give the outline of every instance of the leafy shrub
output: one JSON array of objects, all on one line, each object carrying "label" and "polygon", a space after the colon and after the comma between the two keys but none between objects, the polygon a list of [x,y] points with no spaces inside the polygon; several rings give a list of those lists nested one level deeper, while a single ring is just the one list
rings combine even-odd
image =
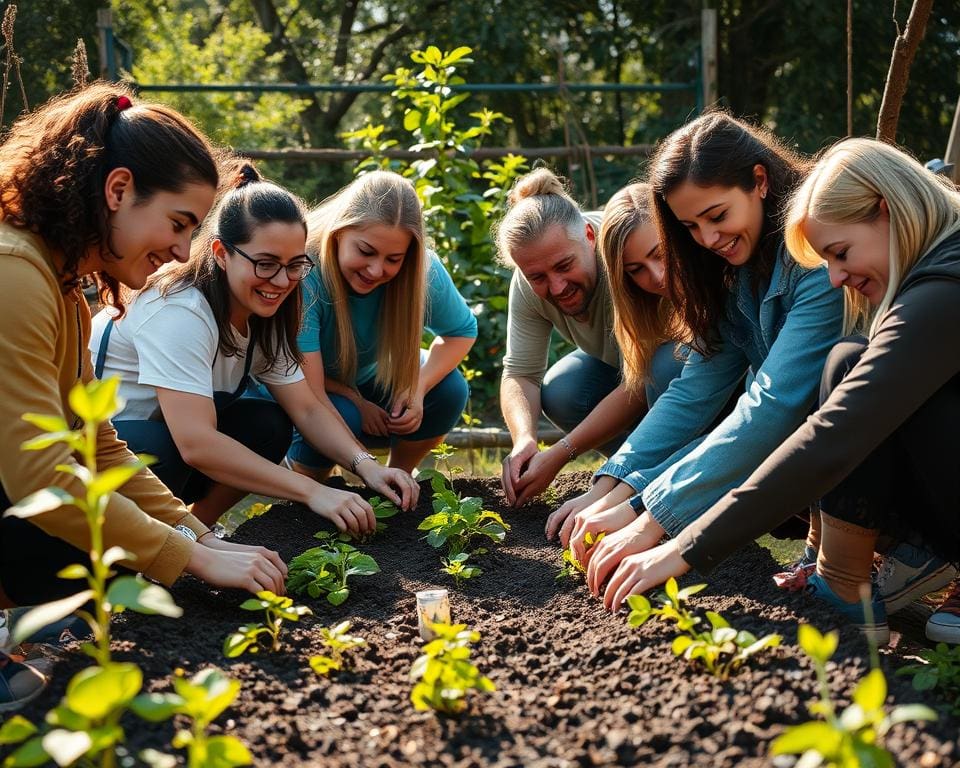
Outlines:
[{"label": "leafy shrub", "polygon": [[412,680],[418,681],[411,693],[411,701],[417,710],[433,710],[441,714],[454,715],[461,713],[467,706],[466,696],[470,690],[489,692],[496,690],[493,682],[481,674],[475,665],[470,662],[471,645],[480,640],[480,633],[469,630],[465,624],[450,625],[443,623],[430,623],[436,637],[423,646],[423,653],[413,664],[410,674]]},{"label": "leafy shrub", "polygon": [[950,704],[952,714],[960,716],[960,645],[949,646],[941,642],[936,645],[935,649],[924,649],[918,653],[923,663],[906,666],[896,671],[896,675],[912,675],[912,684],[915,690],[920,691],[935,690],[940,691]]},{"label": "leafy shrub", "polygon": [[319,532],[314,536],[322,542],[321,546],[310,548],[290,561],[286,588],[295,594],[301,595],[305,592],[315,599],[323,595],[331,605],[338,606],[348,599],[350,592],[347,582],[350,576],[368,576],[379,572],[380,568],[373,557],[362,553],[354,547],[336,539],[335,535],[325,532]]}]

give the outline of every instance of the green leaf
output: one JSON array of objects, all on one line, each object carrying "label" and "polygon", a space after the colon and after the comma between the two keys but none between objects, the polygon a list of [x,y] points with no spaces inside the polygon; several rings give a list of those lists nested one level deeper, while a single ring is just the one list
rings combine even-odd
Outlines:
[{"label": "green leaf", "polygon": [[253,759],[249,751],[240,740],[231,735],[211,736],[207,741],[207,760],[206,765],[210,768],[231,768],[235,766],[241,766],[252,765]]},{"label": "green leaf", "polygon": [[403,125],[404,125],[404,129],[411,132],[419,128],[422,116],[420,111],[416,110],[407,110],[404,116]]},{"label": "green leaf", "polygon": [[882,709],[886,697],[887,686],[884,674],[880,669],[872,669],[857,685],[853,693],[853,701],[865,711],[870,712]]},{"label": "green leaf", "polygon": [[85,579],[90,576],[90,572],[85,566],[78,564],[73,564],[65,567],[56,574],[60,578],[68,580],[74,580]]},{"label": "green leaf", "polygon": [[672,641],[672,652],[677,656],[681,655],[694,643],[693,639],[686,635],[679,635]]},{"label": "green leaf", "polygon": [[140,752],[138,756],[144,762],[152,768],[175,768],[177,764],[177,760],[175,756],[163,753],[153,749],[145,749]]},{"label": "green leaf", "polygon": [[21,418],[31,424],[47,433],[63,433],[70,432],[69,426],[64,418],[60,416],[46,415],[31,413],[25,413]]},{"label": "green leaf", "polygon": [[136,560],[135,554],[118,546],[112,546],[103,554],[102,562],[108,567],[113,565],[122,560],[126,560],[131,562]]},{"label": "green leaf", "polygon": [[102,380],[93,380],[87,383],[79,382],[73,386],[68,396],[69,404],[74,413],[86,423],[101,423],[109,419],[119,410],[121,403],[117,395],[120,381],[119,377],[112,377]]},{"label": "green leaf", "polygon": [[107,495],[116,491],[148,465],[144,461],[138,460],[109,468],[96,474],[89,486],[89,492],[95,496]]},{"label": "green leaf", "polygon": [[712,611],[706,611],[706,617],[714,629],[721,628],[726,628],[730,626],[729,622],[721,615]]},{"label": "green leaf", "polygon": [[242,632],[239,632],[228,635],[224,642],[222,652],[228,658],[235,658],[241,655],[256,643],[256,636],[252,636]]},{"label": "green leaf", "polygon": [[841,739],[842,735],[827,723],[818,721],[805,723],[788,728],[784,733],[776,738],[771,744],[770,755],[793,754],[800,754],[810,750],[815,750],[822,754],[830,754],[834,752]]},{"label": "green leaf", "polygon": [[142,673],[134,663],[112,663],[105,667],[93,667],[82,670],[68,684],[65,700],[67,705],[77,713],[92,720],[102,719],[113,710],[129,703],[140,691],[142,684]]},{"label": "green leaf", "polygon": [[345,587],[329,592],[326,597],[328,601],[331,605],[338,606],[340,605],[348,599],[350,592],[349,588]]},{"label": "green leaf", "polygon": [[42,737],[43,750],[60,766],[70,766],[90,750],[93,744],[90,734],[82,731],[77,732],[60,729],[53,729]]},{"label": "green leaf", "polygon": [[371,575],[380,572],[380,569],[373,557],[365,554],[353,555],[349,560],[349,566],[346,572],[346,576],[357,575]]},{"label": "green leaf", "polygon": [[14,645],[20,644],[44,628],[62,619],[76,611],[93,597],[93,593],[90,589],[83,591],[59,600],[41,605],[29,611],[18,619],[10,634],[10,642]]},{"label": "green leaf", "polygon": [[905,722],[925,720],[923,721],[935,721],[939,718],[936,711],[925,705],[919,704],[911,704],[909,705],[900,705],[894,708],[886,720],[886,727]]},{"label": "green leaf", "polygon": [[42,450],[56,443],[66,443],[72,447],[79,441],[78,433],[71,431],[62,431],[64,432],[48,433],[22,442],[20,448],[25,451]]},{"label": "green leaf", "polygon": [[184,699],[177,694],[165,693],[149,693],[136,696],[131,702],[130,709],[139,717],[150,722],[162,722],[171,718],[184,703]]},{"label": "green leaf", "polygon": [[6,745],[17,744],[27,739],[38,732],[37,728],[28,720],[20,715],[15,715],[0,726],[0,744]]},{"label": "green leaf", "polygon": [[836,632],[829,632],[824,636],[814,626],[807,624],[801,624],[798,630],[798,641],[802,649],[812,658],[824,664],[830,659],[835,652],[838,644],[839,637]]},{"label": "green leaf", "polygon": [[18,748],[14,753],[7,757],[4,763],[4,767],[19,768],[30,768],[43,765],[49,762],[50,758],[44,750],[41,737],[38,736],[31,739]]},{"label": "green leaf", "polygon": [[16,517],[22,519],[27,519],[74,503],[74,498],[70,493],[56,486],[52,486],[35,492],[9,508],[4,514],[5,517]]},{"label": "green leaf", "polygon": [[309,660],[309,664],[312,670],[317,674],[321,676],[326,676],[332,671],[339,671],[341,668],[341,664],[333,658],[325,656],[312,656]]},{"label": "green leaf", "polygon": [[122,576],[114,579],[109,588],[106,597],[111,606],[113,612],[118,613],[127,608],[143,614],[152,615],[161,615],[173,618],[180,618],[183,613],[182,609],[174,603],[172,597],[168,591],[161,586],[147,581],[139,576]]}]

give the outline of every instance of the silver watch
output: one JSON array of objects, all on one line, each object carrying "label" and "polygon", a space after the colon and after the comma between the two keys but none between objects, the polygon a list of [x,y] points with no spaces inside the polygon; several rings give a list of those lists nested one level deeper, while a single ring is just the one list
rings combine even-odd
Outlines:
[{"label": "silver watch", "polygon": [[189,527],[182,524],[178,524],[173,528],[184,537],[194,542],[198,540],[197,534]]},{"label": "silver watch", "polygon": [[376,461],[375,457],[367,451],[360,451],[352,460],[350,466],[350,471],[356,474],[359,464],[365,460],[371,460]]}]

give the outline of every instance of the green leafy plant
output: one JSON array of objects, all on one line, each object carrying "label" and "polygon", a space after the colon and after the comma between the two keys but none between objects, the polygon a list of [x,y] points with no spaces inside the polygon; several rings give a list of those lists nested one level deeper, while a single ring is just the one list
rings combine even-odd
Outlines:
[{"label": "green leafy plant", "polygon": [[[574,556],[572,548],[568,547],[562,551],[562,565],[556,577],[557,580],[585,575],[586,570],[582,563]],[[596,535],[588,531],[584,537],[585,550],[589,550],[605,537],[605,532],[601,532]]]},{"label": "green leafy plant", "polygon": [[465,564],[470,557],[469,553],[461,552],[442,560],[442,571],[450,575],[454,578],[455,586],[459,588],[463,580],[468,580],[482,574],[483,570],[476,566]]},{"label": "green leafy plant", "polygon": [[311,548],[292,559],[289,565],[287,589],[295,594],[302,595],[305,591],[310,597],[317,598],[323,595],[331,605],[340,606],[349,596],[348,579],[352,576],[367,576],[378,573],[380,569],[374,558],[361,552],[349,544],[338,540],[334,535],[327,532],[319,532],[314,536],[323,543],[319,546]]},{"label": "green leafy plant", "polygon": [[344,670],[344,657],[346,652],[366,644],[365,638],[348,634],[351,627],[351,621],[345,621],[331,628],[320,628],[321,643],[329,649],[329,655],[322,655],[312,656],[309,660],[310,667],[319,675],[327,676],[330,672]]},{"label": "green leafy plant", "polygon": [[701,628],[704,622],[687,608],[687,602],[690,597],[706,588],[706,583],[679,589],[675,578],[667,580],[660,607],[656,609],[644,595],[634,595],[627,598],[631,611],[628,617],[629,624],[634,627],[642,626],[648,619],[655,616],[665,622],[673,622],[683,634],[675,638],[672,644],[673,653],[688,660],[699,662],[715,677],[724,680],[734,673],[752,656],[765,649],[779,646],[781,638],[778,634],[770,634],[758,639],[750,632],[733,628],[720,614],[710,611],[704,612],[710,629]]},{"label": "green leafy plant", "polygon": [[465,624],[430,623],[430,627],[435,634],[435,638],[423,646],[423,653],[413,664],[410,674],[412,680],[418,681],[411,692],[411,701],[417,710],[431,710],[448,715],[460,714],[467,706],[466,696],[470,690],[489,692],[496,690],[493,682],[481,674],[475,665],[470,661],[471,645],[480,640],[480,634],[467,628]]},{"label": "green leafy plant", "polygon": [[823,635],[812,625],[802,624],[798,631],[799,644],[813,662],[819,685],[820,699],[808,708],[821,719],[790,727],[771,743],[771,755],[802,754],[798,766],[813,768],[817,766],[832,766],[838,768],[858,768],[862,766],[875,766],[879,768],[893,768],[895,761],[889,752],[879,742],[893,724],[917,720],[936,720],[936,712],[923,705],[896,706],[888,715],[884,709],[888,688],[883,672],[875,666],[860,680],[854,690],[852,703],[838,714],[831,694],[825,666],[836,650],[839,639],[836,631]]},{"label": "green leafy plant", "polygon": [[911,676],[913,688],[918,691],[939,690],[949,703],[951,714],[960,715],[960,645],[951,646],[941,642],[936,645],[935,649],[925,649],[919,652],[922,663],[905,666],[895,672],[899,676]]},{"label": "green leafy plant", "polygon": [[97,465],[97,436],[100,426],[123,407],[118,395],[119,379],[113,378],[102,381],[78,382],[68,394],[70,407],[82,422],[80,429],[71,429],[63,417],[27,414],[22,418],[45,432],[21,445],[23,450],[43,450],[57,443],[65,443],[82,463],[61,464],[56,469],[79,480],[85,491],[78,497],[55,485],[38,491],[11,507],[5,514],[26,520],[68,505],[82,511],[90,531],[90,567],[77,563],[59,571],[60,578],[85,581],[87,588],[66,598],[39,606],[20,617],[11,634],[11,643],[18,644],[42,628],[75,612],[89,624],[95,641],[81,646],[96,664],[78,673],[68,682],[66,694],[58,706],[46,715],[47,727],[43,732],[23,717],[11,718],[0,731],[0,744],[21,745],[4,761],[7,766],[33,766],[53,760],[59,765],[69,765],[81,760],[110,768],[116,764],[115,747],[126,739],[120,720],[142,688],[142,673],[135,664],[112,662],[110,647],[110,617],[128,608],[143,613],[179,617],[182,613],[166,590],[137,576],[117,576],[113,568],[119,561],[135,561],[135,555],[116,545],[104,551],[103,525],[110,496],[152,461],[146,456],[99,472]]},{"label": "green leafy plant", "polygon": [[[162,722],[178,714],[190,720],[190,728],[177,731],[172,742],[174,748],[187,748],[187,765],[191,768],[229,768],[253,764],[253,758],[245,746],[233,735],[208,736],[207,728],[235,699],[241,684],[229,678],[216,668],[208,668],[199,672],[189,680],[184,679],[182,670],[178,670],[173,682],[174,693],[156,693],[138,697],[131,708],[143,719],[154,722]],[[142,760],[155,768],[175,765],[177,760],[172,756],[150,749],[139,754]]]},{"label": "green leafy plant", "polygon": [[242,625],[237,632],[231,634],[224,640],[223,651],[224,655],[229,658],[237,657],[248,651],[254,653],[265,647],[261,642],[260,637],[265,636],[270,638],[269,650],[276,652],[280,650],[279,634],[284,621],[298,622],[302,616],[313,614],[307,606],[294,605],[292,598],[278,596],[268,589],[257,593],[257,597],[248,599],[239,606],[243,610],[265,612],[265,623]]}]

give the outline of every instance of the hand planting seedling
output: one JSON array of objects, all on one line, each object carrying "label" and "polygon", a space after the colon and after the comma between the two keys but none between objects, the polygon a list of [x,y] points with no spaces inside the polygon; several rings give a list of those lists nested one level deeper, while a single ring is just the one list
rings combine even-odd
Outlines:
[{"label": "hand planting seedling", "polygon": [[895,723],[919,720],[936,720],[936,713],[928,707],[918,704],[895,707],[888,716],[883,710],[888,686],[882,671],[875,667],[860,680],[853,692],[853,702],[838,715],[831,695],[825,666],[837,648],[838,638],[836,631],[823,635],[814,626],[803,624],[798,629],[799,644],[813,662],[820,688],[820,700],[810,705],[808,710],[822,719],[790,727],[771,743],[771,755],[802,754],[798,764],[806,768],[821,766],[854,766],[869,765],[881,768],[892,768],[896,764],[891,754],[878,743]]},{"label": "hand planting seedling", "polygon": [[412,680],[418,681],[411,693],[411,701],[417,710],[431,710],[446,715],[457,715],[467,707],[466,695],[471,690],[489,692],[496,691],[493,682],[479,673],[477,667],[470,662],[471,645],[480,640],[480,633],[469,630],[465,624],[430,623],[430,629],[435,633],[435,638],[423,646],[423,653],[413,664],[410,674]]},{"label": "hand planting seedling", "polygon": [[361,535],[354,534],[348,531],[339,532],[337,535],[338,540],[345,542],[350,542],[365,543],[371,540],[375,535],[383,533],[387,529],[387,525],[383,521],[392,517],[398,514],[400,510],[394,503],[386,499],[382,499],[378,496],[374,496],[369,499],[375,517],[377,521],[374,532]]},{"label": "hand planting seedling", "polygon": [[678,629],[685,633],[675,638],[672,644],[672,652],[691,661],[698,661],[715,677],[724,680],[739,669],[751,656],[767,648],[778,646],[782,640],[778,634],[770,634],[758,639],[750,632],[736,630],[719,614],[707,610],[706,615],[711,629],[697,630],[702,620],[687,609],[686,604],[689,597],[706,588],[706,584],[695,585],[679,590],[675,578],[667,580],[661,608],[654,608],[646,597],[639,595],[630,596],[627,600],[631,610],[628,620],[632,627],[642,626],[650,617],[657,616],[663,622],[675,622]]},{"label": "hand planting seedling", "polygon": [[315,599],[324,594],[331,605],[338,606],[348,599],[350,592],[347,582],[350,576],[368,576],[379,572],[380,568],[372,557],[362,553],[354,547],[338,540],[334,535],[326,532],[318,532],[314,537],[322,542],[321,546],[311,548],[292,559],[289,565],[287,588],[292,593],[301,595],[305,592]]},{"label": "hand planting seedling", "polygon": [[913,688],[918,691],[939,690],[950,705],[951,714],[960,715],[960,645],[949,646],[941,642],[936,645],[935,649],[924,649],[918,653],[923,663],[906,666],[896,671],[897,676],[907,675],[912,677]]},{"label": "hand planting seedling", "polygon": [[[579,576],[583,576],[587,573],[584,565],[573,554],[572,547],[568,547],[562,551],[562,560],[563,564],[559,572],[556,577],[557,580]],[[606,534],[601,532],[595,536],[593,533],[588,531],[583,538],[586,552],[601,541]]]},{"label": "hand planting seedling", "polygon": [[366,642],[364,638],[347,634],[351,626],[351,621],[345,621],[331,628],[320,628],[321,641],[329,650],[330,656],[317,655],[310,658],[309,663],[311,667],[318,675],[326,676],[333,671],[341,671],[344,667],[344,655],[346,651],[365,645]]},{"label": "hand planting seedling", "polygon": [[252,653],[258,652],[262,646],[259,638],[264,635],[271,639],[270,650],[276,652],[280,650],[279,636],[281,627],[284,621],[299,621],[301,616],[313,614],[307,606],[295,606],[291,598],[278,596],[267,590],[257,593],[256,597],[245,601],[239,606],[243,610],[253,611],[264,610],[266,615],[265,623],[241,625],[238,632],[230,634],[224,641],[223,652],[226,657],[231,658],[238,657],[248,650]]},{"label": "hand planting seedling", "polygon": [[455,586],[459,588],[462,581],[481,575],[483,571],[479,567],[465,565],[470,556],[468,553],[461,552],[450,557],[442,560],[442,571],[452,576],[455,582]]}]

